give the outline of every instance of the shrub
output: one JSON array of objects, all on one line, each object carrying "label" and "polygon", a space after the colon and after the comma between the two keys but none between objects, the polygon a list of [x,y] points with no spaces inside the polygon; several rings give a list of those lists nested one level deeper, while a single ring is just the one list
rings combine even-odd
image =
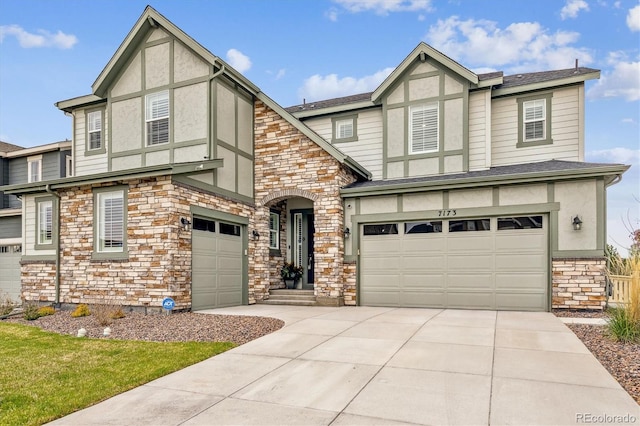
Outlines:
[{"label": "shrub", "polygon": [[114,319],[122,318],[126,317],[121,307],[112,304],[106,303],[108,304],[100,304],[92,306],[92,314],[96,319],[99,325],[106,326],[112,324]]},{"label": "shrub", "polygon": [[4,293],[0,293],[0,316],[8,315],[12,312],[14,308],[14,304],[9,295]]},{"label": "shrub", "polygon": [[39,307],[38,312],[39,316],[46,316],[55,314],[55,310],[54,307],[50,306]]},{"label": "shrub", "polygon": [[75,318],[80,317],[88,316],[91,315],[88,305],[84,304],[79,304],[76,308],[71,314],[71,316]]},{"label": "shrub", "polygon": [[615,340],[623,342],[634,342],[640,340],[640,323],[634,321],[628,309],[624,308],[612,308],[610,310],[608,322],[608,329],[610,334]]},{"label": "shrub", "polygon": [[37,303],[32,302],[28,302],[24,304],[23,309],[23,315],[25,320],[32,321],[38,319],[41,315],[39,311],[39,307]]}]

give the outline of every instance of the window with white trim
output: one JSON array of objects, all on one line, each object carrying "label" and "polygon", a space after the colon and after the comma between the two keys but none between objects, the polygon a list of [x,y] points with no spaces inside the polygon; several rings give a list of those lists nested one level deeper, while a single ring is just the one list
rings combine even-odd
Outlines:
[{"label": "window with white trim", "polygon": [[524,130],[523,139],[525,141],[536,141],[546,139],[546,99],[539,99],[530,101],[523,102],[523,132]]},{"label": "window with white trim", "polygon": [[53,200],[36,201],[37,209],[37,245],[45,245],[53,243]]},{"label": "window with white trim", "polygon": [[124,190],[115,190],[117,191],[101,192],[97,193],[97,234],[96,251],[101,252],[122,252],[124,248],[125,228],[125,203]]},{"label": "window with white trim", "polygon": [[147,146],[163,144],[169,142],[169,91],[163,91],[156,93],[147,95],[145,99],[146,107],[145,117],[146,125],[146,134]]},{"label": "window with white trim", "polygon": [[354,130],[353,119],[347,119],[345,120],[340,120],[336,122],[336,139],[343,139],[350,138],[354,136]]},{"label": "window with white trim", "polygon": [[28,183],[37,182],[42,181],[42,155],[34,157],[30,157],[27,159],[28,165]]},{"label": "window with white trim", "polygon": [[269,249],[279,249],[280,232],[280,228],[279,219],[280,219],[279,214],[274,212],[270,212],[269,229]]},{"label": "window with white trim", "polygon": [[102,111],[92,111],[87,114],[88,144],[88,150],[97,150],[102,149]]},{"label": "window with white trim", "polygon": [[434,103],[431,104],[420,105],[410,107],[409,138],[409,154],[417,154],[434,152],[438,151],[439,147],[438,104]]}]

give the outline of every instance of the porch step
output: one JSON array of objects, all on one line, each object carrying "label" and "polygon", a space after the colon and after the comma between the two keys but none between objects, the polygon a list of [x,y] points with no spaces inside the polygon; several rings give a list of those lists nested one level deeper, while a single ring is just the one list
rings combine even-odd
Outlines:
[{"label": "porch step", "polygon": [[260,302],[264,304],[279,305],[311,306],[317,305],[313,290],[292,290],[280,289],[278,290],[271,290],[269,299]]}]

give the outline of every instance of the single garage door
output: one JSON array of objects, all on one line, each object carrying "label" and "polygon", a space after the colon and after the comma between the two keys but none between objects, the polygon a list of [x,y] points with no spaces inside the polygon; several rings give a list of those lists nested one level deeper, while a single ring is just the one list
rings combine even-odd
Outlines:
[{"label": "single garage door", "polygon": [[197,310],[242,305],[243,283],[242,228],[238,225],[206,219],[194,218],[192,236],[192,310]]},{"label": "single garage door", "polygon": [[548,244],[546,215],[527,216],[406,222],[363,225],[361,232],[360,283],[359,294],[361,305],[381,306],[454,308],[544,311],[548,309]]},{"label": "single garage door", "polygon": [[21,245],[0,245],[0,302],[3,297],[8,296],[15,302],[20,301],[21,284],[20,277],[20,269],[21,249]]}]

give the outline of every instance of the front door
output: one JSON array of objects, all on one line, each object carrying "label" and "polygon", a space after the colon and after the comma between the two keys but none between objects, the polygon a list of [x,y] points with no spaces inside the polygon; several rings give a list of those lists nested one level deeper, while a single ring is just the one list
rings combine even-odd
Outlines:
[{"label": "front door", "polygon": [[313,289],[314,275],[314,217],[312,210],[302,210],[300,211],[292,211],[293,227],[293,242],[292,247],[293,261],[296,266],[302,266],[303,270],[302,285],[302,289]]}]

